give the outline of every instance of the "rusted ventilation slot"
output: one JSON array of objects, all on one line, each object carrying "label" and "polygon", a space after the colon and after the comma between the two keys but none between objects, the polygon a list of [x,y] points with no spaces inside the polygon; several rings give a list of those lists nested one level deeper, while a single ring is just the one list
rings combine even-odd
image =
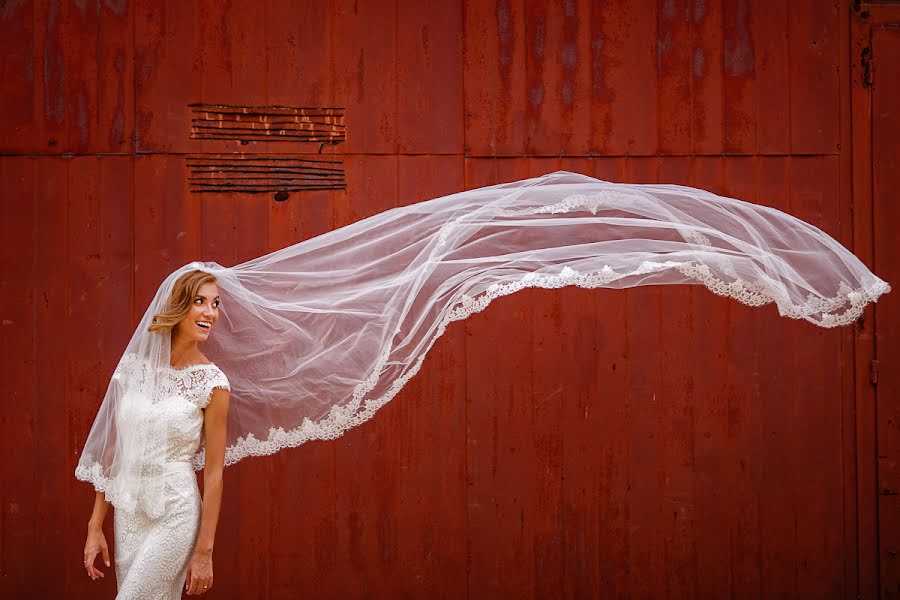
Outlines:
[{"label": "rusted ventilation slot", "polygon": [[306,190],[345,190],[344,168],[340,161],[303,159],[279,156],[266,156],[255,154],[251,156],[194,155],[186,157],[189,174],[190,192],[246,193],[251,194],[276,193],[276,199],[284,199],[278,194]]},{"label": "rusted ventilation slot", "polygon": [[337,144],[346,140],[346,129],[344,123],[344,109],[329,107],[231,106],[194,103],[189,105],[193,112],[191,127],[191,139],[226,140],[238,140],[245,143],[256,141],[284,141],[325,144]]}]

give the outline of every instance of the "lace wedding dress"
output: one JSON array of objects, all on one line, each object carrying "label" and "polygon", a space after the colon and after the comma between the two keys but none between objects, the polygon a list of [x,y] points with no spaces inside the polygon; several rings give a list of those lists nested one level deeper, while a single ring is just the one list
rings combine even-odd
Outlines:
[{"label": "lace wedding dress", "polygon": [[[203,427],[203,409],[208,405],[213,388],[231,389],[227,377],[214,363],[192,365],[178,369],[164,367],[156,400],[151,407],[152,418],[161,420],[167,432],[165,447],[154,447],[152,451],[164,456],[165,510],[161,517],[152,519],[139,507],[132,511],[114,509],[114,553],[118,590],[117,600],[148,599],[181,599],[188,563],[194,548],[199,528],[202,504],[194,469],[195,454],[200,446]],[[160,464],[150,460],[147,464]]]}]

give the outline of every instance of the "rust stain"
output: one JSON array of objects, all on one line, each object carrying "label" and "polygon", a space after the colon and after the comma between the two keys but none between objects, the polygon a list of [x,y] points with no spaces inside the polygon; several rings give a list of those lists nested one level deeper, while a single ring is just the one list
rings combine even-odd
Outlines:
[{"label": "rust stain", "polygon": [[512,47],[514,42],[511,22],[512,20],[511,9],[509,0],[498,0],[497,5],[497,18],[499,57],[501,75],[507,88],[509,86],[510,76],[509,69],[512,64]]},{"label": "rust stain", "polygon": [[605,39],[603,35],[599,33],[592,39],[592,93],[597,98],[605,100],[612,100],[614,97],[612,90],[606,85],[604,64],[603,49],[605,45]]},{"label": "rust stain", "polygon": [[662,5],[661,12],[661,16],[666,19],[674,19],[677,15],[677,4],[676,0],[665,0]]},{"label": "rust stain", "polygon": [[694,48],[693,61],[693,74],[696,79],[703,79],[705,72],[705,55],[703,49],[699,47]]},{"label": "rust stain", "polygon": [[750,20],[751,12],[748,0],[736,0],[733,22],[733,27],[725,27],[729,30],[724,39],[724,68],[727,75],[738,78],[755,74],[755,59]]},{"label": "rust stain", "polygon": [[362,102],[365,96],[365,56],[364,49],[360,49],[357,64],[357,89],[356,102]]},{"label": "rust stain", "polygon": [[[515,38],[513,31],[511,6],[509,0],[497,0],[496,8],[499,82],[499,99],[501,107],[513,107],[512,96],[512,75],[513,49]],[[495,130],[494,142],[507,140],[509,133],[501,121]]]},{"label": "rust stain", "polygon": [[663,32],[658,36],[657,43],[657,71],[664,72],[668,70],[667,66],[668,64],[667,60],[672,48],[672,32],[667,30]]},{"label": "rust stain", "polygon": [[700,24],[702,21],[706,13],[706,0],[695,0],[693,7],[693,20],[695,24]]},{"label": "rust stain", "polygon": [[562,101],[564,109],[569,110],[574,107],[574,83],[577,75],[576,70],[578,60],[577,43],[578,31],[577,27],[578,23],[577,6],[574,0],[566,0],[564,8],[564,40],[561,57],[562,69]]},{"label": "rust stain", "polygon": [[62,124],[65,118],[65,90],[64,61],[61,47],[59,43],[58,19],[59,15],[59,4],[52,3],[48,6],[46,43],[44,51],[44,100],[46,117],[55,125]]},{"label": "rust stain", "polygon": [[30,0],[8,0],[0,4],[0,19],[6,22],[10,22],[19,11],[32,3]]},{"label": "rust stain", "polygon": [[537,122],[540,118],[541,110],[545,94],[544,79],[543,75],[544,69],[544,48],[546,29],[543,10],[531,15],[529,20],[534,23],[534,27],[530,47],[532,69],[529,69],[528,106],[528,116]]},{"label": "rust stain", "polygon": [[119,16],[125,16],[128,12],[129,3],[128,0],[103,0],[103,5],[110,9],[114,13]]},{"label": "rust stain", "polygon": [[78,148],[81,150],[87,149],[90,136],[89,119],[86,94],[84,88],[77,90],[76,97],[76,124],[78,136]]},{"label": "rust stain", "polygon": [[116,104],[113,110],[112,120],[108,140],[110,145],[114,147],[123,143],[125,114],[124,113],[124,96],[125,92],[124,88],[125,82],[124,78],[125,60],[123,51],[119,48],[116,52],[114,62],[114,68],[117,74],[117,78],[118,84],[116,98]]}]

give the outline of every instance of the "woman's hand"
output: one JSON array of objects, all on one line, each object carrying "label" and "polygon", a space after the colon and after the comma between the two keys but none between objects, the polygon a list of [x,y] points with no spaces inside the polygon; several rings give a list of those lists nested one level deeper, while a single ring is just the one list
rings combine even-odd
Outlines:
[{"label": "woman's hand", "polygon": [[213,574],[212,557],[211,553],[207,553],[195,551],[189,563],[186,579],[186,589],[188,595],[199,594],[205,593],[212,588],[213,580]]},{"label": "woman's hand", "polygon": [[94,566],[94,560],[98,554],[102,554],[103,560],[108,568],[110,565],[109,552],[105,537],[101,529],[89,527],[84,552],[84,565],[89,576],[94,580],[100,577],[105,577],[105,574]]}]

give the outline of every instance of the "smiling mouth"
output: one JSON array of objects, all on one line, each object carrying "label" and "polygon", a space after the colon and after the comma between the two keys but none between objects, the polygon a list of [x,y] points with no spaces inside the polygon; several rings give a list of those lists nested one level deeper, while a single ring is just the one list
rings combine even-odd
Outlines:
[{"label": "smiling mouth", "polygon": [[212,325],[210,322],[204,321],[198,321],[196,323],[199,328],[207,332],[211,330]]}]

